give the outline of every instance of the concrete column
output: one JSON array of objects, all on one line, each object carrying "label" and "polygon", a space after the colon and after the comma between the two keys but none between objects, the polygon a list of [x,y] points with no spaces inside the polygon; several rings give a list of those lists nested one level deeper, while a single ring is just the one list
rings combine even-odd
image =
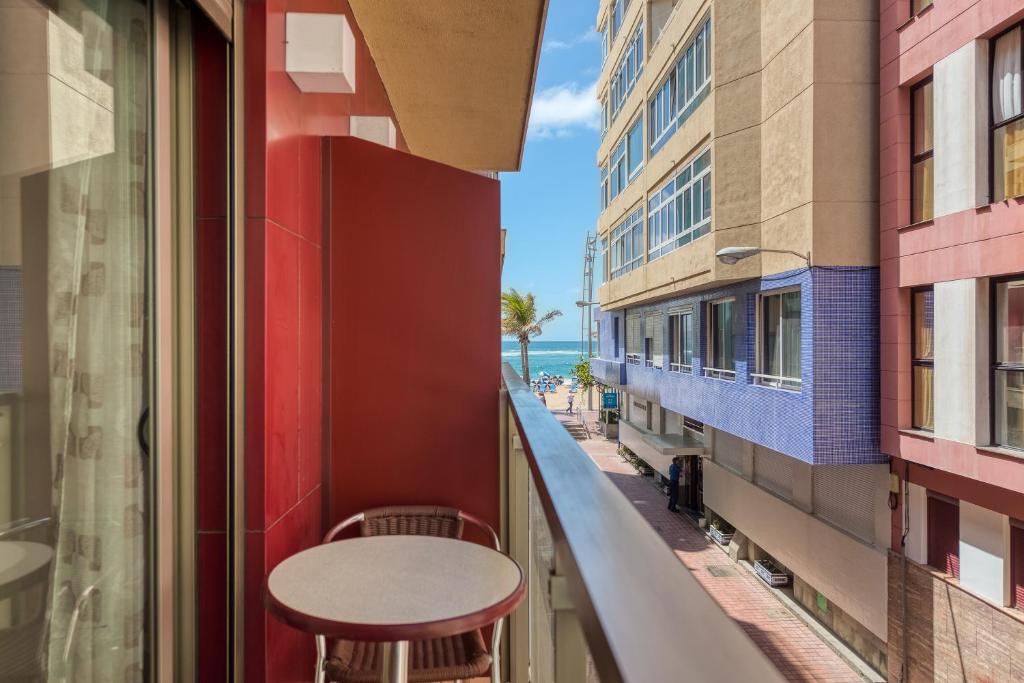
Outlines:
[{"label": "concrete column", "polygon": [[910,483],[907,490],[907,494],[903,502],[910,509],[904,511],[903,522],[902,526],[906,535],[906,549],[907,557],[920,564],[927,564],[927,493],[926,488]]},{"label": "concrete column", "polygon": [[988,101],[989,45],[987,40],[975,40],[936,63],[934,68],[934,213],[936,217],[988,204]]},{"label": "concrete column", "polygon": [[794,506],[809,514],[814,511],[813,490],[813,465],[793,458],[791,502]]},{"label": "concrete column", "polygon": [[937,437],[969,444],[988,443],[989,437],[988,348],[988,280],[966,279],[935,284],[935,347],[934,351],[935,365],[934,387],[935,433]]}]

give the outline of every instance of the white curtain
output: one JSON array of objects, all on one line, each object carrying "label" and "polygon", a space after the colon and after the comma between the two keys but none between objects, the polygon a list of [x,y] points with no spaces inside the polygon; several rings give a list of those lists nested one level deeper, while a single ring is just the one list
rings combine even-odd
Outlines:
[{"label": "white curtain", "polygon": [[996,42],[993,66],[992,98],[993,120],[997,124],[1022,113],[1021,54],[1021,28],[1017,28],[1003,36]]},{"label": "white curtain", "polygon": [[148,25],[146,4],[130,0],[82,4],[81,11],[90,13],[94,40],[91,46],[86,35],[86,72],[110,87],[113,116],[113,146],[95,148],[87,158],[49,172],[48,297],[53,504],[57,533],[49,609],[50,632],[45,652],[50,681],[142,683],[145,623],[145,556],[146,506],[142,454],[136,438],[136,426],[145,405],[145,336],[146,154],[148,99]]}]

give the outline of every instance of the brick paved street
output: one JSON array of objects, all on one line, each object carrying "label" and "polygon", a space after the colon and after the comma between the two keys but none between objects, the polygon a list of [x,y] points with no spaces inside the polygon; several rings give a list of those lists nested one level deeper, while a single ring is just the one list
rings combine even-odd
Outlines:
[{"label": "brick paved street", "polygon": [[[597,435],[592,439],[580,442],[581,446],[627,497],[670,546],[681,561],[720,605],[750,636],[789,680],[800,682],[820,681],[860,683],[865,680],[786,607],[748,571],[734,562],[728,555],[689,520],[667,510],[667,498],[618,455],[616,444]],[[571,419],[567,415],[555,413],[560,421]]]}]

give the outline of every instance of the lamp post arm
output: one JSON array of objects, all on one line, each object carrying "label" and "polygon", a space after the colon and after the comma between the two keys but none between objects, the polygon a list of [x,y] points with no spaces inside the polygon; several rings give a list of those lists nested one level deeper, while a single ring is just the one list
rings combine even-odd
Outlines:
[{"label": "lamp post arm", "polygon": [[810,268],[811,263],[810,258],[810,252],[804,254],[791,250],[781,250],[775,249],[763,248],[759,251],[763,252],[784,254],[788,254],[793,255],[806,261]]}]

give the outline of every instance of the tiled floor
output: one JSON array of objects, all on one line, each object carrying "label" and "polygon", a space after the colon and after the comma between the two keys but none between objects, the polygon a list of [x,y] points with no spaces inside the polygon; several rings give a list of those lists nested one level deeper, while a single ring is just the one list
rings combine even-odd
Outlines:
[{"label": "tiled floor", "polygon": [[[618,456],[616,444],[597,436],[580,444],[672,548],[677,556],[709,593],[748,634],[790,681],[813,682],[819,681],[861,683],[864,679],[795,616],[744,568],[736,565],[726,553],[688,520],[667,510],[667,498]],[[565,414],[558,414],[559,421],[569,419]]]}]

